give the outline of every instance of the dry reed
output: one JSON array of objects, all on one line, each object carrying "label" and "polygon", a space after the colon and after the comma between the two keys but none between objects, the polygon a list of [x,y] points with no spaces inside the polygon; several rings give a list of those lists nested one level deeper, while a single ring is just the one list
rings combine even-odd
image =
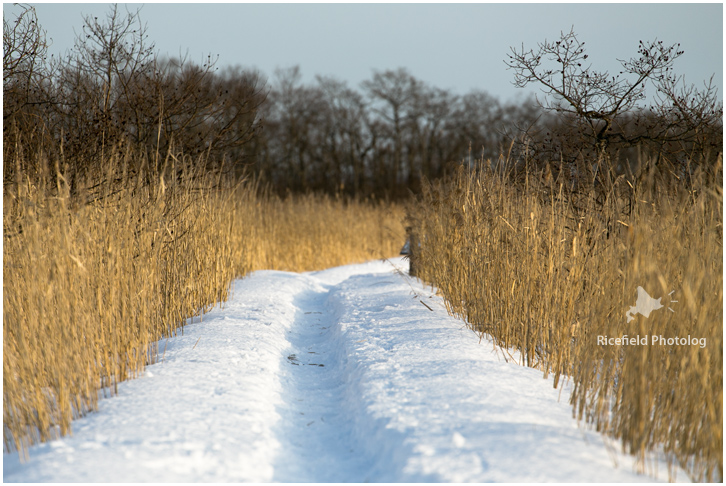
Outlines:
[{"label": "dry reed", "polygon": [[156,344],[160,337],[174,335],[187,319],[226,299],[231,279],[261,268],[301,271],[395,255],[404,237],[401,208],[394,205],[339,201],[320,197],[292,198],[286,201],[259,195],[254,183],[221,189],[219,181],[194,169],[202,164],[180,163],[171,157],[160,172],[154,172],[127,153],[107,160],[105,172],[72,195],[55,161],[39,160],[33,165],[47,168],[44,176],[32,181],[22,174],[4,191],[3,302],[3,393],[4,449],[27,453],[29,445],[70,433],[72,420],[96,408],[100,396],[115,393],[117,383],[137,375],[156,358]]},{"label": "dry reed", "polygon": [[254,269],[273,269],[299,272],[323,269],[336,266],[392,256],[398,253],[405,239],[405,234],[402,223],[405,213],[400,205],[379,201],[346,201],[322,195],[293,196],[284,200],[274,196],[264,196],[261,203],[254,206],[254,213],[249,216],[256,240],[252,251],[255,257],[251,264]]},{"label": "dry reed", "polygon": [[[556,387],[564,377],[573,381],[571,400],[577,418],[622,441],[623,449],[638,456],[644,471],[653,472],[646,453],[661,446],[671,465],[680,464],[694,480],[723,478],[722,393],[723,333],[722,252],[722,186],[715,184],[688,191],[659,182],[651,175],[630,198],[618,197],[615,191],[574,194],[544,175],[529,175],[516,184],[497,174],[481,161],[478,170],[461,169],[450,182],[426,186],[420,201],[409,209],[410,234],[421,243],[415,258],[419,276],[439,289],[451,313],[465,318],[475,330],[491,335],[499,345],[519,350],[523,364],[542,369],[546,375],[553,374]],[[629,323],[625,313],[636,304],[638,285],[654,298],[660,298],[663,307],[647,317],[636,313]],[[684,337],[689,346],[666,340]],[[639,346],[621,337],[641,338]]]}]

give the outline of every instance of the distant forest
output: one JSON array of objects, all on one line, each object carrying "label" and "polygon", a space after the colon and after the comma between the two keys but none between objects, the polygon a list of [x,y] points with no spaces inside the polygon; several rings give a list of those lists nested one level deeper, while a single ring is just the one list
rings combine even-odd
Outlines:
[{"label": "distant forest", "polygon": [[510,148],[514,127],[534,125],[542,114],[531,98],[521,103],[504,103],[483,91],[474,91],[462,96],[426,84],[403,69],[374,72],[372,78],[363,82],[360,90],[351,89],[344,81],[319,76],[309,85],[302,84],[299,67],[277,70],[271,81],[266,101],[259,107],[263,130],[244,150],[256,173],[262,174],[277,190],[340,192],[348,194],[399,197],[419,190],[422,178],[437,179],[464,159],[495,159]]},{"label": "distant forest", "polygon": [[[635,115],[633,103],[612,103],[613,113],[594,111],[586,106],[591,96],[617,97],[620,92],[592,84],[574,108],[562,102],[565,92],[551,91],[557,102],[542,106],[532,97],[504,103],[482,89],[460,95],[432,86],[416,78],[404,68],[376,72],[356,90],[340,79],[318,76],[311,84],[303,84],[299,66],[277,70],[271,77],[237,68],[220,69],[211,57],[203,64],[184,59],[163,59],[158,56],[138,15],[111,5],[106,19],[87,17],[74,47],[61,59],[48,57],[46,37],[30,6],[17,19],[4,19],[4,132],[4,184],[11,183],[17,172],[43,177],[58,170],[73,188],[96,176],[110,154],[132,150],[146,154],[139,162],[161,170],[170,160],[191,157],[206,170],[216,170],[230,177],[255,176],[262,186],[280,194],[315,192],[353,196],[398,199],[420,191],[422,178],[438,179],[463,161],[526,165],[530,169],[583,174],[582,167],[605,161],[615,174],[630,175],[646,152],[676,174],[694,152],[710,160],[722,151],[721,111],[703,123],[696,121],[674,136],[670,117],[693,118],[693,109],[683,114],[642,110]],[[515,74],[528,65],[523,52],[521,59],[511,58]],[[58,167],[45,167],[43,160],[61,160]]]}]

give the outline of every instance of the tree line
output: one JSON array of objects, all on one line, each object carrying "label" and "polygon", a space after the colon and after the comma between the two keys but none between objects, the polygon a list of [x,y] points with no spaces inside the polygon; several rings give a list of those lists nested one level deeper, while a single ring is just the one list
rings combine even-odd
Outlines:
[{"label": "tree line", "polygon": [[[256,74],[231,68],[220,70],[211,56],[199,64],[184,58],[160,58],[137,12],[123,11],[113,4],[104,20],[87,15],[73,48],[60,58],[48,56],[48,44],[33,7],[27,7],[13,20],[4,19],[3,102],[4,171],[6,184],[21,171],[31,177],[47,177],[49,169],[63,175],[74,193],[79,182],[89,177],[96,179],[112,154],[131,148],[144,156],[134,158],[136,163],[149,165],[153,173],[178,156],[193,157],[208,170],[226,165],[230,154],[253,139],[261,127],[258,111],[265,98],[264,82]],[[48,160],[58,160],[60,167],[48,168],[43,163]]]},{"label": "tree line", "polygon": [[343,81],[318,75],[313,83],[303,84],[299,67],[277,70],[270,84],[267,100],[260,110],[264,128],[249,148],[253,170],[262,175],[278,191],[318,191],[380,197],[401,197],[420,190],[422,178],[436,179],[442,176],[454,165],[469,157],[495,158],[510,146],[511,126],[535,123],[540,114],[533,102],[503,103],[484,91],[473,91],[462,96],[429,85],[416,78],[405,69],[374,71],[372,78],[363,82],[360,90],[353,89]]},{"label": "tree line", "polygon": [[48,44],[33,7],[26,7],[15,20],[4,20],[4,106],[5,184],[22,165],[23,172],[39,175],[48,168],[37,166],[38,158],[19,155],[40,152],[64,162],[59,170],[74,188],[77,181],[97,171],[109,154],[130,145],[146,152],[146,163],[163,165],[169,155],[199,156],[209,168],[223,168],[236,176],[251,174],[278,193],[311,191],[361,196],[400,197],[419,190],[421,177],[439,178],[451,164],[469,156],[469,147],[476,156],[495,157],[508,146],[508,128],[514,124],[531,124],[541,114],[531,101],[503,104],[482,90],[461,96],[426,84],[403,69],[376,72],[356,90],[336,78],[318,76],[313,83],[304,85],[299,67],[277,70],[269,81],[261,74],[236,67],[219,69],[211,56],[202,63],[159,57],[137,12],[124,12],[114,4],[104,19],[86,16],[74,47],[61,58],[48,58]]},{"label": "tree line", "polygon": [[[404,69],[377,71],[357,89],[338,79],[317,75],[312,83],[303,83],[300,67],[278,69],[269,80],[259,73],[236,67],[220,69],[212,56],[198,63],[185,58],[162,58],[157,54],[137,11],[123,11],[113,4],[104,18],[86,16],[74,47],[62,57],[48,57],[48,44],[33,7],[25,7],[15,19],[4,19],[3,101],[4,182],[7,186],[19,172],[36,178],[61,173],[72,189],[88,178],[99,178],[108,155],[134,147],[145,155],[136,161],[162,172],[180,157],[193,158],[202,170],[214,170],[234,178],[251,175],[277,193],[321,192],[353,196],[399,198],[419,191],[423,179],[439,179],[462,161],[485,160],[495,168],[541,172],[570,183],[579,178],[594,182],[599,174],[634,179],[646,159],[678,177],[690,174],[694,162],[710,167],[722,152],[722,108],[713,85],[701,90],[685,86],[672,70],[674,60],[683,53],[675,46],[641,42],[639,57],[623,62],[624,73],[614,76],[593,70],[575,33],[563,33],[559,41],[540,44],[537,50],[512,50],[507,61],[518,86],[533,84],[543,88],[546,96],[541,104],[531,97],[504,103],[481,89],[461,95],[426,84]],[[646,82],[655,84],[657,102],[643,105]],[[59,160],[58,167],[48,167],[47,160]]]}]

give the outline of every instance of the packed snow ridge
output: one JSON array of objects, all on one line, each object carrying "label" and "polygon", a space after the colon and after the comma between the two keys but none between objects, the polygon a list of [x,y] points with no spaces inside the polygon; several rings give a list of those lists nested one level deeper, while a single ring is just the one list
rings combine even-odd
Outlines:
[{"label": "packed snow ridge", "polygon": [[[148,367],[143,377],[120,384],[118,396],[100,401],[100,410],[74,422],[73,436],[32,447],[29,462],[21,463],[17,453],[4,454],[4,482],[222,482],[368,482],[515,482],[652,481],[654,477],[635,473],[633,459],[606,442],[600,434],[579,427],[573,419],[567,390],[556,390],[540,371],[516,365],[506,354],[447,314],[442,300],[420,282],[405,275],[405,260],[391,259],[303,274],[262,270],[235,282],[230,300],[182,330],[184,335],[159,342],[160,362]],[[665,465],[656,462],[659,474],[661,480],[667,479]]]}]

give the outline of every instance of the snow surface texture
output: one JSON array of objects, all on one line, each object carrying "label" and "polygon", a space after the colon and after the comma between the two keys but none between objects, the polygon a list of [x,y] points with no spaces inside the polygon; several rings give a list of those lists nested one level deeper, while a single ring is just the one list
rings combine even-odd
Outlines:
[{"label": "snow surface texture", "polygon": [[[164,361],[148,367],[143,377],[120,384],[118,396],[100,401],[99,411],[73,423],[73,436],[32,447],[29,462],[21,464],[17,453],[4,454],[4,482],[218,482],[223,481],[280,482],[515,482],[650,481],[654,478],[634,473],[633,459],[606,445],[601,435],[578,427],[567,402],[568,392],[553,389],[541,372],[514,364],[498,350],[446,313],[443,301],[418,282],[394,270],[408,267],[400,258],[301,274],[263,270],[235,282],[230,301],[203,317],[203,322],[186,325],[183,336],[159,342]],[[658,470],[661,481],[668,478],[662,462]]]}]

